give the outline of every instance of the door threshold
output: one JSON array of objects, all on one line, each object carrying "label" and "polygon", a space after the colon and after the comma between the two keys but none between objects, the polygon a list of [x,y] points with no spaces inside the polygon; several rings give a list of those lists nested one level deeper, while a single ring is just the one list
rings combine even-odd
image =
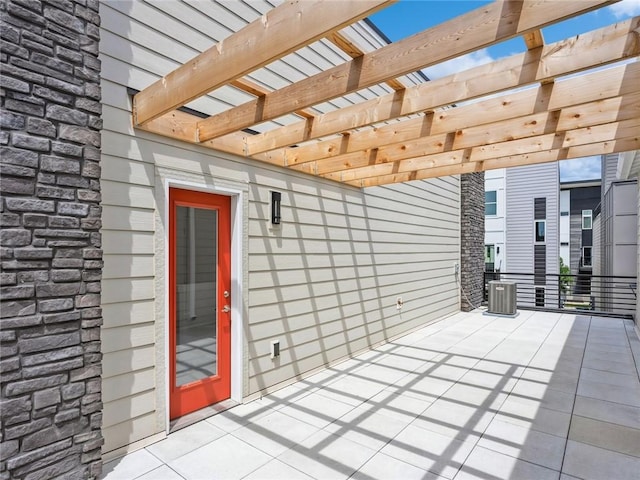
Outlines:
[{"label": "door threshold", "polygon": [[169,433],[172,433],[223,412],[231,408],[240,404],[240,403],[231,399],[227,399],[213,405],[208,406],[196,411],[170,421]]}]

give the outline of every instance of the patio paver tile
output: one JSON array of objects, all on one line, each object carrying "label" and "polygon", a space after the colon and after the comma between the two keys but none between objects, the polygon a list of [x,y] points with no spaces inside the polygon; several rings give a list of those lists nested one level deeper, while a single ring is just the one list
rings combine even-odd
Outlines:
[{"label": "patio paver tile", "polygon": [[569,435],[569,439],[629,455],[640,457],[640,429],[631,428],[624,426],[596,420],[574,415],[572,419]]},{"label": "patio paver tile", "polygon": [[445,480],[446,477],[442,477],[382,453],[377,453],[350,478],[354,480],[370,480],[373,478],[379,478],[387,480]]},{"label": "patio paver tile", "polygon": [[461,383],[478,387],[482,387],[490,389],[494,389],[499,387],[502,392],[510,392],[515,385],[518,379],[517,377],[512,377],[489,372],[476,369],[472,369],[460,379]]},{"label": "patio paver tile", "polygon": [[279,460],[317,479],[346,479],[354,473],[368,460],[374,455],[376,451],[345,438],[330,433],[326,431],[320,431],[278,457]]},{"label": "patio paver tile", "polygon": [[637,480],[640,469],[640,458],[630,456],[593,446],[571,440],[568,439],[563,467],[563,472],[586,480],[600,480],[604,479],[627,480]]},{"label": "patio paver tile", "polygon": [[606,401],[577,395],[573,414],[585,417],[626,426],[633,428],[640,429],[640,407],[636,407],[618,404]]},{"label": "patio paver tile", "polygon": [[270,461],[272,457],[231,435],[228,434],[168,463],[169,466],[187,480],[200,480],[206,478],[241,478]]},{"label": "patio paver tile", "polygon": [[338,419],[333,423],[327,426],[324,430],[368,447],[375,450],[379,450],[387,444],[389,439],[393,438],[411,422],[409,418],[402,419],[377,413],[375,408],[371,405],[363,404]]},{"label": "patio paver tile", "polygon": [[160,460],[146,450],[143,449],[129,454],[122,458],[106,462],[103,466],[103,476],[109,475],[109,480],[127,480],[134,479],[147,473],[159,467],[163,464]]},{"label": "patio paver tile", "polygon": [[584,396],[632,406],[640,407],[640,388],[637,384],[626,386],[613,385],[605,383],[585,380],[580,380],[578,387],[577,394]]},{"label": "patio paver tile", "polygon": [[616,373],[627,374],[633,374],[635,367],[632,356],[623,354],[613,355],[611,353],[598,351],[586,351],[582,367],[587,368]]},{"label": "patio paver tile", "polygon": [[[344,397],[338,392],[334,394],[326,389],[322,394],[316,392],[300,398],[293,403],[287,405],[279,409],[280,412],[303,421],[319,428],[324,428],[338,418],[355,408],[354,404],[349,404],[339,400]],[[358,404],[363,403],[360,400]]]},{"label": "patio paver tile", "polygon": [[385,454],[430,472],[450,479],[453,478],[475,445],[475,441],[461,441],[434,432],[427,434],[425,430],[414,425],[410,425],[380,451]]},{"label": "patio paver tile", "polygon": [[276,459],[273,459],[267,463],[243,478],[243,480],[313,480],[313,478],[298,470]]},{"label": "patio paver tile", "polygon": [[493,388],[457,383],[445,392],[441,398],[466,405],[474,406],[497,410],[510,393],[504,390],[500,384]]},{"label": "patio paver tile", "polygon": [[522,374],[521,379],[531,382],[536,382],[546,386],[547,388],[575,395],[577,389],[578,381],[577,369],[569,369],[547,370],[532,368],[527,368]]},{"label": "patio paver tile", "polygon": [[234,430],[231,434],[258,449],[274,457],[279,455],[299,442],[307,438],[319,430],[317,427],[287,415],[279,411],[274,411],[270,414],[262,417],[246,425],[239,429]]},{"label": "patio paver tile", "polygon": [[580,374],[580,381],[592,381],[612,385],[627,387],[633,387],[635,384],[638,388],[638,392],[640,395],[640,382],[636,374],[626,374],[610,372],[588,368],[582,368]]},{"label": "patio paver tile", "polygon": [[168,436],[164,439],[148,447],[147,450],[162,461],[166,463],[194,450],[225,435],[226,432],[206,422],[199,422],[179,430]]},{"label": "patio paver tile", "polygon": [[575,394],[563,392],[555,389],[550,389],[547,385],[543,383],[520,379],[516,384],[512,391],[510,397],[517,401],[528,402],[534,402],[545,408],[568,413],[572,412]]},{"label": "patio paver tile", "polygon": [[398,389],[394,387],[390,387],[381,392],[364,403],[363,406],[374,406],[377,413],[404,421],[412,421],[432,404],[432,402],[399,393]]},{"label": "patio paver tile", "polygon": [[499,420],[494,419],[485,431],[478,443],[479,446],[505,454],[515,458],[555,470],[560,471],[563,459],[566,440],[563,438],[540,432]]},{"label": "patio paver tile", "polygon": [[459,404],[445,399],[439,399],[428,408],[417,418],[412,423],[414,426],[452,438],[462,441],[476,442],[494,417],[494,412],[476,408],[475,406]]},{"label": "patio paver tile", "polygon": [[458,474],[455,476],[455,480],[496,480],[500,479],[509,480],[557,480],[560,474],[559,472],[500,453],[492,450],[477,446],[473,450]]},{"label": "patio paver tile", "polygon": [[588,345],[589,351],[594,353],[599,352],[607,353],[619,356],[629,357],[631,354],[631,350],[629,345],[612,345],[604,344],[592,343]]},{"label": "patio paver tile", "polygon": [[496,414],[495,418],[507,422],[523,426],[530,429],[566,438],[568,433],[571,416],[569,413],[538,407],[532,404],[525,404],[507,399]]},{"label": "patio paver tile", "polygon": [[363,377],[375,382],[379,382],[384,390],[388,385],[393,384],[413,371],[404,370],[400,368],[388,366],[382,364],[378,365],[374,364],[363,367],[364,368],[357,371],[358,376]]},{"label": "patio paver tile", "polygon": [[208,418],[205,421],[215,427],[228,433],[240,428],[250,422],[254,421],[263,416],[268,415],[272,412],[274,408],[279,408],[278,404],[271,401],[262,399],[251,402],[246,404],[242,404],[223,412]]},{"label": "patio paver tile", "polygon": [[163,465],[141,476],[136,478],[136,480],[184,480],[184,478],[177,473],[166,465]]},{"label": "patio paver tile", "polygon": [[341,402],[356,406],[374,396],[386,388],[389,384],[378,381],[370,380],[363,378],[359,375],[360,370],[350,376],[331,383],[323,388],[319,389],[316,393],[323,395],[327,394],[332,398]]}]

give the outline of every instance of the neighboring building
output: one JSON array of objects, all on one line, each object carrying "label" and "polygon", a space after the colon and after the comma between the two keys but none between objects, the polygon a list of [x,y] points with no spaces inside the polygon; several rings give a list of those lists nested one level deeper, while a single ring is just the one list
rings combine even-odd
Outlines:
[{"label": "neighboring building", "polygon": [[[607,312],[630,314],[628,305],[635,304],[637,296],[637,281],[638,263],[630,260],[636,258],[638,241],[638,217],[637,212],[638,194],[637,179],[633,179],[631,167],[637,156],[637,151],[622,155],[608,155],[603,157],[603,185],[607,185],[607,190],[602,192],[602,200],[594,220],[594,250],[595,254],[594,273],[594,295],[597,308]],[[611,279],[597,279],[602,275]]]},{"label": "neighboring building", "polygon": [[506,250],[505,245],[505,212],[506,208],[505,199],[505,181],[506,169],[497,169],[485,172],[485,271],[489,272],[498,271],[508,271],[505,254]]},{"label": "neighboring building", "polygon": [[563,260],[564,264],[569,266],[573,276],[582,273],[589,273],[592,267],[593,259],[593,236],[592,232],[593,212],[600,202],[601,195],[600,180],[583,181],[560,183],[560,197],[561,201],[560,216],[560,256]]},{"label": "neighboring building", "polygon": [[559,166],[557,162],[506,169],[505,182],[506,216],[505,225],[506,263],[510,272],[521,273],[532,273],[533,277],[526,280],[520,280],[519,292],[525,302],[540,307],[557,307],[559,294],[557,281],[551,281],[551,276],[559,274]]},{"label": "neighboring building", "polygon": [[559,205],[560,199],[558,162],[544,164],[503,169],[485,172],[485,267],[488,272],[502,272],[532,275],[518,277],[519,287],[519,302],[533,306],[557,307],[558,297],[557,281],[549,282],[549,275],[557,275],[559,271]]},{"label": "neighboring building", "polygon": [[572,288],[565,293],[569,296],[583,295],[589,301],[592,264],[594,260],[592,227],[594,210],[600,202],[601,191],[600,180],[559,183],[559,163],[537,165],[489,171],[485,173],[485,264],[487,272],[502,272],[535,275],[535,286],[527,288],[523,274],[517,280],[523,285],[519,290],[522,303],[531,305],[557,307],[559,303],[557,281],[560,259],[568,266],[573,277]]},{"label": "neighboring building", "polygon": [[[640,337],[640,330],[639,326],[640,318],[640,302],[637,302],[637,288],[640,283],[640,247],[640,221],[638,217],[640,217],[640,178],[640,151],[636,150],[618,155],[619,158],[617,166],[617,177],[622,180],[636,180],[636,202],[635,204],[637,233],[636,240],[635,262],[634,263],[633,258],[629,258],[628,262],[636,264],[636,283],[635,288],[636,310],[635,318],[636,332]],[[633,254],[633,250],[629,253]]]}]

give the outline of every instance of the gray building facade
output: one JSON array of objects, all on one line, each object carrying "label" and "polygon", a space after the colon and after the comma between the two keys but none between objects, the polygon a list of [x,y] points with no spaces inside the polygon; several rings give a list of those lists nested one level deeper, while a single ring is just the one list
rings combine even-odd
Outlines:
[{"label": "gray building facade", "polygon": [[542,307],[552,307],[557,305],[558,293],[558,283],[548,281],[550,275],[558,275],[559,268],[559,167],[557,162],[530,166],[509,168],[506,172],[506,263],[510,273],[534,273],[533,277],[519,281],[519,302]]}]

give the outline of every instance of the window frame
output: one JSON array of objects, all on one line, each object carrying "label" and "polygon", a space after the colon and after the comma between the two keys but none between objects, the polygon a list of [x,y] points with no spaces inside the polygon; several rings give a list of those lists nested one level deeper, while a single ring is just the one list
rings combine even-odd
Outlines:
[{"label": "window frame", "polygon": [[[485,263],[495,263],[496,250],[495,245],[496,244],[485,244]],[[493,258],[493,262],[491,262],[491,255],[487,255],[487,254],[490,250],[491,251]]]},{"label": "window frame", "polygon": [[[497,190],[488,190],[486,191],[485,192],[485,216],[497,216]],[[493,193],[495,197],[493,201],[487,201],[487,194],[491,194],[489,193]],[[494,210],[494,213],[487,213],[487,207],[488,205],[493,206]]]},{"label": "window frame", "polygon": [[[593,247],[591,246],[582,246],[581,251],[582,265],[586,267],[593,267]],[[588,264],[584,261],[586,257],[585,252],[586,249],[589,249],[590,252],[589,259],[590,260]]]},{"label": "window frame", "polygon": [[[542,244],[546,243],[546,219],[536,219],[538,220],[534,220],[534,244]],[[538,227],[537,227],[540,222],[544,225],[544,232],[543,237],[540,241],[538,238]]]},{"label": "window frame", "polygon": [[[591,210],[582,210],[581,215],[581,224],[582,230],[592,230],[593,228],[593,211]],[[585,220],[589,218],[589,226],[585,228]]]}]

